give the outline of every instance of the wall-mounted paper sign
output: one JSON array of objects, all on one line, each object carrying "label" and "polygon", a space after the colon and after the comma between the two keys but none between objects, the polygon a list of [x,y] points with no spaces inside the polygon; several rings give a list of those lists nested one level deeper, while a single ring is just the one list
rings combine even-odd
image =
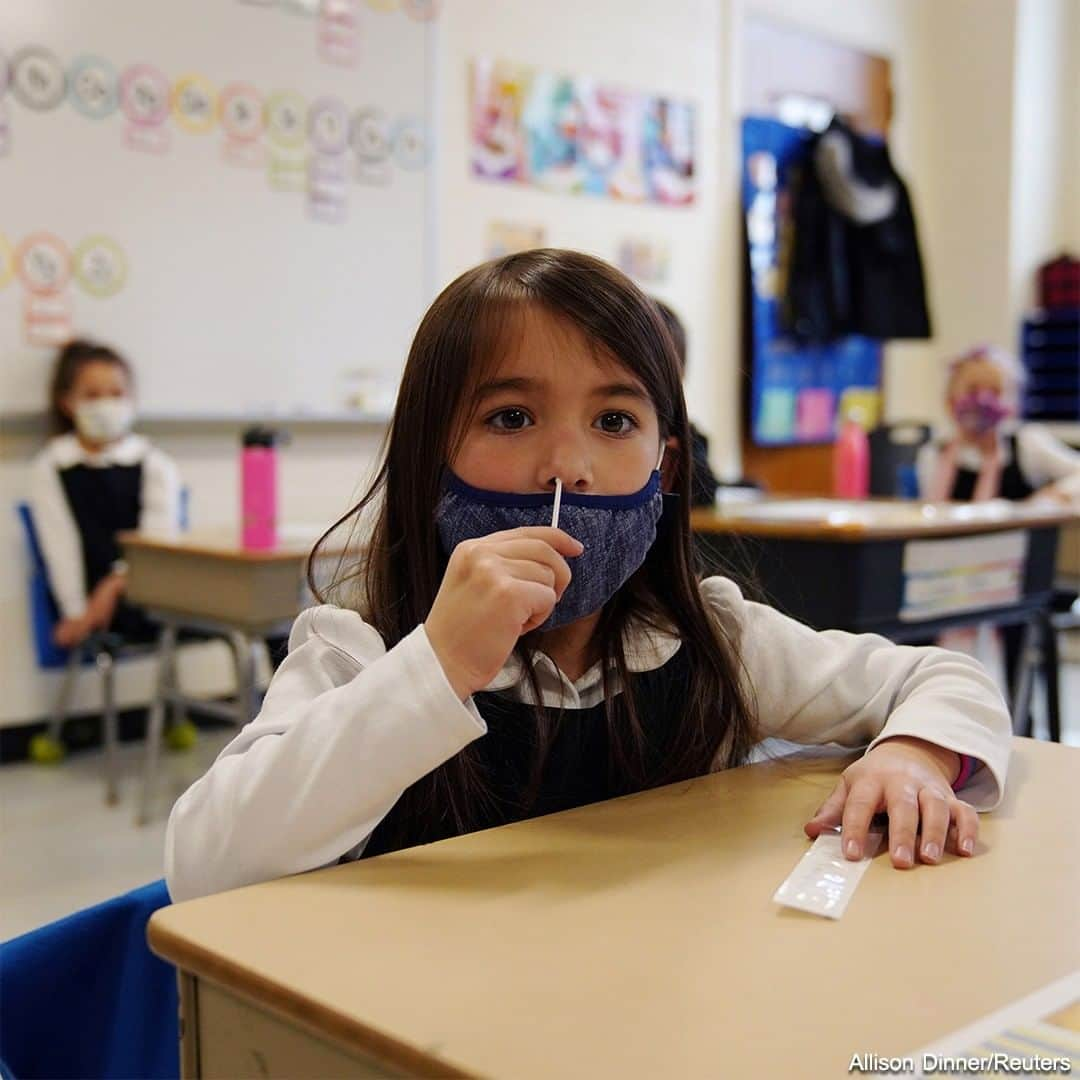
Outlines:
[{"label": "wall-mounted paper sign", "polygon": [[224,88],[218,99],[219,120],[224,134],[222,154],[226,161],[232,164],[248,166],[261,166],[265,156],[260,140],[265,128],[265,116],[263,99],[259,92],[247,83],[232,83]]},{"label": "wall-mounted paper sign", "polygon": [[121,78],[121,108],[127,120],[125,140],[130,148],[156,153],[166,152],[170,144],[170,132],[166,124],[170,106],[170,84],[165,75],[159,70],[149,65],[137,64],[126,69]]},{"label": "wall-mounted paper sign", "polygon": [[320,8],[317,35],[319,54],[324,61],[341,66],[355,66],[359,59],[359,0],[322,0]]},{"label": "wall-mounted paper sign", "polygon": [[355,169],[355,179],[361,183],[376,185],[386,185],[392,179],[390,126],[385,114],[376,107],[362,107],[353,113],[350,131],[350,143],[356,160]]},{"label": "wall-mounted paper sign", "polygon": [[669,264],[669,249],[666,241],[644,238],[624,238],[618,247],[617,266],[629,276],[639,281],[653,284],[664,282],[668,278]]},{"label": "wall-mounted paper sign", "polygon": [[278,91],[267,99],[265,110],[266,134],[269,152],[268,161],[268,179],[274,189],[284,191],[304,191],[307,187],[307,155],[306,151],[307,103],[301,96],[291,91]]},{"label": "wall-mounted paper sign", "polygon": [[54,345],[68,339],[71,329],[71,302],[66,290],[71,276],[71,260],[66,245],[54,235],[42,231],[27,236],[17,248],[14,259],[16,272],[27,293],[23,309],[24,335],[27,343],[36,346]]},{"label": "wall-mounted paper sign", "polygon": [[173,87],[172,100],[173,115],[179,127],[188,133],[197,134],[204,134],[212,131],[216,118],[216,92],[209,80],[198,74],[189,74],[178,79]]},{"label": "wall-mounted paper sign", "polygon": [[97,298],[111,297],[121,290],[127,279],[127,262],[125,254],[116,242],[106,236],[96,235],[85,239],[76,248],[73,254],[73,271],[75,279],[86,292]]},{"label": "wall-mounted paper sign", "polygon": [[402,118],[395,126],[392,136],[393,155],[400,167],[409,170],[419,170],[424,168],[428,159],[428,141],[423,122],[417,118]]},{"label": "wall-mounted paper sign", "polygon": [[545,228],[540,225],[528,225],[517,223],[491,222],[488,227],[486,254],[487,258],[499,258],[504,256],[545,246]]},{"label": "wall-mounted paper sign", "polygon": [[312,104],[308,119],[308,129],[312,152],[309,162],[308,187],[308,213],[313,220],[334,223],[343,222],[347,213],[347,191],[348,169],[346,156],[349,140],[349,115],[344,104],[335,98],[323,98]]},{"label": "wall-mounted paper sign", "polygon": [[63,102],[66,92],[66,76],[60,60],[49,50],[36,46],[30,46],[15,53],[11,61],[11,89],[17,101],[25,107],[38,111],[46,111],[57,107]]},{"label": "wall-mounted paper sign", "polygon": [[68,98],[75,109],[89,119],[100,120],[109,116],[119,108],[119,81],[116,71],[108,61],[99,57],[86,55],[78,57],[71,65],[68,76]]}]

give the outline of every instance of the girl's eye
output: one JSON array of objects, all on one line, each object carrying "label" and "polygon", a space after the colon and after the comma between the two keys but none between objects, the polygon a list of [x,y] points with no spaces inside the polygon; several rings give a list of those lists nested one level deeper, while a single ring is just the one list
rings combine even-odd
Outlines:
[{"label": "girl's eye", "polygon": [[613,411],[602,414],[598,419],[597,425],[605,433],[613,435],[627,435],[637,426],[636,421],[629,413]]},{"label": "girl's eye", "polygon": [[495,413],[486,420],[486,424],[500,431],[519,431],[532,424],[532,420],[524,410],[517,408],[506,408]]}]

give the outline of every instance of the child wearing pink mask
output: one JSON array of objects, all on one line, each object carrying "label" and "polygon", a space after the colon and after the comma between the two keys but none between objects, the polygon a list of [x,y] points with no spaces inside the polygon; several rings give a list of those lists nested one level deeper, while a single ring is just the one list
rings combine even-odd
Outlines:
[{"label": "child wearing pink mask", "polygon": [[917,466],[921,495],[931,501],[981,501],[1000,497],[1014,501],[1039,498],[1080,506],[1080,454],[1059,441],[1044,427],[1035,423],[1017,422],[1019,390],[1025,373],[1012,357],[991,346],[981,344],[950,363],[947,390],[948,410],[956,430],[946,441],[928,444],[920,453]]}]

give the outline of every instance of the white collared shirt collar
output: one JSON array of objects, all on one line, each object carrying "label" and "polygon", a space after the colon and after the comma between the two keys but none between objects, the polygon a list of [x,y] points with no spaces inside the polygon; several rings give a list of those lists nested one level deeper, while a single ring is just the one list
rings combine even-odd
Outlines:
[{"label": "white collared shirt collar", "polygon": [[97,453],[87,450],[73,431],[52,439],[48,449],[58,469],[66,469],[81,464],[99,468],[117,465],[135,465],[145,458],[149,444],[143,436],[130,433]]},{"label": "white collared shirt collar", "polygon": [[[538,651],[532,654],[532,664],[541,694],[541,704],[546,707],[573,709],[592,708],[604,700],[602,664],[597,661],[578,680],[570,681],[545,653]],[[652,671],[662,666],[680,649],[681,641],[675,633],[634,624],[628,633],[625,650],[627,669],[632,672]],[[511,691],[516,698],[528,704],[535,704],[535,699],[521,659],[516,653],[512,653],[501,670],[484,690],[489,691]],[[609,675],[609,691],[612,697],[622,690],[616,671],[610,670]]]}]

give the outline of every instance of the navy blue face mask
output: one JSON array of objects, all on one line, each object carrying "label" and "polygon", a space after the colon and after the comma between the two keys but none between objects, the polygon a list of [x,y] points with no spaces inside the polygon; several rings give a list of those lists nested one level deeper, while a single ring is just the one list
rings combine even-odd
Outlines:
[{"label": "navy blue face mask", "polygon": [[[600,610],[642,564],[655,540],[664,502],[660,487],[660,471],[655,469],[643,489],[627,495],[591,495],[562,491],[558,527],[584,544],[583,554],[568,559],[572,580],[548,619],[537,630],[552,630]],[[436,510],[435,519],[442,547],[447,557],[460,542],[483,537],[495,532],[528,526],[550,526],[555,493],[519,494],[492,491],[471,487],[447,469],[444,490]]]}]

